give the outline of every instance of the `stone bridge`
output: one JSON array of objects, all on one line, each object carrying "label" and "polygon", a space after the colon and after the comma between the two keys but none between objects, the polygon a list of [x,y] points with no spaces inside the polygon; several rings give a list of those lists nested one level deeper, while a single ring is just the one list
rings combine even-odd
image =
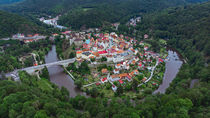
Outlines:
[{"label": "stone bridge", "polygon": [[16,80],[20,79],[19,78],[18,73],[20,71],[25,71],[30,74],[36,74],[36,72],[41,70],[45,67],[49,68],[47,67],[58,66],[60,65],[66,67],[71,63],[74,63],[76,59],[77,58],[71,58],[73,59],[69,59],[55,62],[44,64],[36,66],[29,67],[21,69],[18,69],[12,72],[6,74],[6,77],[12,77]]}]

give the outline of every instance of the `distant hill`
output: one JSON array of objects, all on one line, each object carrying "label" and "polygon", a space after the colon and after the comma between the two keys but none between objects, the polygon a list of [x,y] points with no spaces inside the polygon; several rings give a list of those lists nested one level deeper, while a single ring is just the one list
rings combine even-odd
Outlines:
[{"label": "distant hill", "polygon": [[24,0],[0,0],[0,5],[6,4],[10,4],[22,1]]},{"label": "distant hill", "polygon": [[59,23],[66,26],[70,26],[74,28],[78,29],[82,26],[91,27],[97,27],[102,26],[104,22],[115,22],[120,20],[121,22],[125,21],[125,17],[127,17],[134,14],[140,14],[164,9],[165,8],[177,6],[181,5],[185,5],[191,3],[202,2],[208,0],[26,0],[22,2],[15,5],[7,6],[1,8],[7,11],[25,14],[32,14],[37,16],[35,17],[39,17],[45,15],[50,15],[54,16],[60,14],[65,14],[61,19]]},{"label": "distant hill", "polygon": [[26,33],[24,34],[33,33],[31,34],[36,33],[44,33],[45,31],[43,27],[39,26],[30,20],[21,16],[19,16],[19,15],[6,12],[0,11],[0,38],[4,37],[8,37],[12,35],[12,34],[21,33]]}]

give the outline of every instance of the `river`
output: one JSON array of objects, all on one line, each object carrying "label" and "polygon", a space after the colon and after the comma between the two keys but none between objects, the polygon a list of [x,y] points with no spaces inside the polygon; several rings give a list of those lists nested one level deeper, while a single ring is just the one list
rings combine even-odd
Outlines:
[{"label": "river", "polygon": [[166,89],[170,86],[170,84],[176,76],[179,71],[180,67],[182,66],[183,62],[176,51],[170,50],[168,50],[168,56],[169,60],[167,61],[166,62],[166,67],[163,80],[162,83],[156,91],[154,91],[154,94],[159,93],[165,93]]},{"label": "river", "polygon": [[[73,80],[70,76],[65,73],[64,74],[64,69],[60,66],[52,66],[54,67],[49,67],[48,69],[50,77],[50,81],[53,83],[54,83],[60,87],[64,86],[70,93],[70,97],[74,97],[78,95],[81,95],[86,96],[86,93],[82,92],[78,89],[76,87]],[[168,56],[169,60],[167,61],[166,62],[166,68],[162,84],[159,87],[155,92],[154,90],[154,94],[159,93],[165,93],[166,89],[170,86],[170,84],[176,76],[179,71],[180,68],[183,62],[180,58],[176,51],[168,50]],[[52,49],[45,57],[45,61],[46,63],[50,63],[55,62],[59,60],[57,57],[56,48],[54,44],[52,47]]]},{"label": "river", "polygon": [[[75,87],[74,82],[70,76],[65,73],[64,74],[64,69],[60,66],[51,66],[53,67],[49,67],[48,69],[50,77],[50,81],[55,84],[61,88],[62,86],[66,88],[69,92],[70,93],[70,97],[74,97],[78,95],[81,95],[86,96],[86,94],[82,92],[78,89]],[[48,53],[45,57],[45,61],[46,63],[50,63],[55,62],[59,60],[57,57],[56,48],[54,44],[52,47],[52,50],[48,52]]]}]

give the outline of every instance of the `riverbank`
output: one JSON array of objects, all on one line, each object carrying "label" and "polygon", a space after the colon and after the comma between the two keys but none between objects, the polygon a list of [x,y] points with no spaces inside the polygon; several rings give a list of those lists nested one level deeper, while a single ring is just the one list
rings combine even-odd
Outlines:
[{"label": "riverbank", "polygon": [[159,93],[163,93],[161,94],[165,93],[166,89],[170,86],[170,84],[176,76],[183,63],[182,58],[179,58],[182,56],[180,55],[174,50],[172,50],[168,49],[168,56],[169,60],[166,62],[166,66],[164,76],[162,83],[157,90],[152,93],[154,94]]},{"label": "riverbank", "polygon": [[[81,95],[86,96],[86,95],[83,91],[82,93],[79,89],[78,90],[74,84],[74,80],[68,75],[64,72],[64,69],[60,66],[52,66],[54,67],[49,67],[48,69],[50,77],[50,81],[55,84],[61,88],[62,86],[66,88],[69,91],[70,95],[68,96],[73,97],[74,97],[78,95]],[[56,48],[54,44],[52,47],[52,50],[50,51],[49,52],[45,57],[45,61],[46,63],[50,63],[55,62],[59,60],[57,57]]]}]

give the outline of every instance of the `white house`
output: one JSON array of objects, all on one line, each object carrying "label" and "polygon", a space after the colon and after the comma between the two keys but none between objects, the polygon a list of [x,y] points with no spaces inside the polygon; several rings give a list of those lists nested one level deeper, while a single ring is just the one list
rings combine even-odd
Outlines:
[{"label": "white house", "polygon": [[119,74],[119,69],[114,69],[113,73],[114,71],[114,74]]},{"label": "white house", "polygon": [[121,64],[116,64],[115,67],[117,69],[121,69]]},{"label": "white house", "polygon": [[115,93],[117,91],[117,87],[114,85],[112,85],[112,89]]}]

